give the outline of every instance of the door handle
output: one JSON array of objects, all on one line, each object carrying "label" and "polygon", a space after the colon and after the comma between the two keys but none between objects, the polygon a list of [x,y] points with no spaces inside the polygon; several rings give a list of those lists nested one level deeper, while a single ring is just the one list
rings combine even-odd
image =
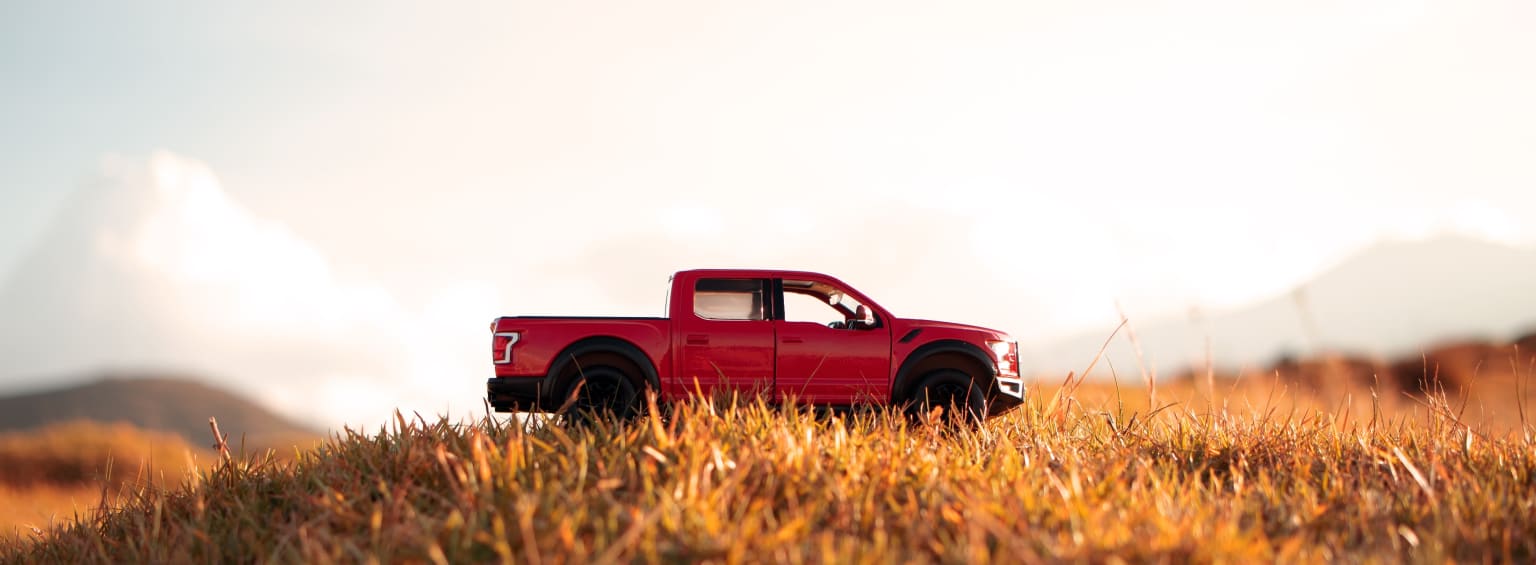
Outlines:
[{"label": "door handle", "polygon": [[794,344],[803,343],[803,339],[800,337],[785,337],[782,339],[782,343],[787,343]]},{"label": "door handle", "polygon": [[686,345],[709,345],[709,338],[707,335],[697,334],[694,334],[686,336]]}]

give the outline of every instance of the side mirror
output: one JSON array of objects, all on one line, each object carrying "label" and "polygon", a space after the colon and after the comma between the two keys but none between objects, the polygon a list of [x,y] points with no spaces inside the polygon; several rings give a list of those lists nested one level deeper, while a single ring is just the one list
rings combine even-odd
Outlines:
[{"label": "side mirror", "polygon": [[867,327],[873,327],[875,322],[873,314],[866,305],[857,305],[856,314],[859,323]]}]

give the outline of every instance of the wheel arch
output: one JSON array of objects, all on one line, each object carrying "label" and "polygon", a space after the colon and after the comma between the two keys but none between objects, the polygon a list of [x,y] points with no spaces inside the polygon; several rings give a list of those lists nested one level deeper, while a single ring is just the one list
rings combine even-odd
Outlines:
[{"label": "wheel arch", "polygon": [[977,346],[960,340],[944,339],[922,345],[906,356],[896,374],[891,391],[892,404],[908,401],[912,387],[926,374],[938,369],[953,368],[964,371],[983,381],[979,383],[984,393],[990,396],[995,386],[995,367],[990,357]]},{"label": "wheel arch", "polygon": [[627,369],[640,376],[646,385],[659,390],[659,378],[654,362],[637,346],[628,340],[611,336],[595,336],[582,339],[562,349],[551,365],[546,378],[551,385],[550,389],[553,394],[563,394],[569,383],[578,374],[581,366],[593,366],[597,364],[618,365],[620,369]]}]

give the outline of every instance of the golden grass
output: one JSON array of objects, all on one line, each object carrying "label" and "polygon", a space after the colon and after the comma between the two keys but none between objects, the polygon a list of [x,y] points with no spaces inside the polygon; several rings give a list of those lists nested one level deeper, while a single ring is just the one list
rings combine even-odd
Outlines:
[{"label": "golden grass", "polygon": [[[1420,417],[1365,403],[1375,418],[1345,418],[1334,411],[1275,401],[1242,410],[1182,402],[1153,413],[1145,405],[1036,392],[1025,408],[976,428],[910,423],[899,414],[877,413],[828,418],[753,402],[728,410],[719,402],[694,401],[631,424],[572,428],[496,418],[471,425],[403,418],[373,434],[346,432],[288,463],[265,457],[237,457],[172,490],[148,485],[128,490],[79,524],[55,529],[39,540],[0,544],[0,561],[106,562],[301,561],[592,563],[596,562],[913,562],[1155,561],[1478,560],[1529,561],[1536,557],[1536,450],[1529,427],[1497,435],[1460,422],[1444,397]],[[1158,398],[1177,400],[1177,387],[1167,387]]]},{"label": "golden grass", "polygon": [[206,458],[211,452],[191,446],[179,436],[171,433],[143,430],[126,423],[104,423],[77,421],[49,426],[34,431],[0,433],[0,479],[0,483],[23,489],[33,485],[75,486],[96,486],[104,479],[114,484],[140,477],[137,472],[141,463],[148,464],[156,473],[171,477],[171,485],[177,484],[197,464],[193,461],[200,453]]},{"label": "golden grass", "polygon": [[128,424],[80,421],[58,424],[30,431],[0,433],[0,538],[28,536],[35,530],[72,522],[76,516],[89,515],[100,503],[104,490],[120,490],[127,483],[150,481],[162,488],[175,487],[190,477],[199,457],[206,464],[212,461],[209,450],[192,447],[175,434],[142,430]]},{"label": "golden grass", "polygon": [[[36,531],[69,524],[77,517],[90,517],[102,504],[104,494],[110,499],[126,490],[151,487],[162,490],[180,486],[217,461],[213,450],[191,445],[178,434],[140,429],[130,424],[77,421],[48,426],[34,430],[0,433],[0,539],[33,538]],[[294,447],[317,443],[314,437],[291,434],[266,436],[261,445],[282,448],[272,453],[293,459]]]},{"label": "golden grass", "polygon": [[88,515],[99,503],[102,493],[99,486],[79,486],[35,485],[23,488],[0,484],[0,539],[23,538],[39,534],[53,526],[62,526],[80,516]]}]

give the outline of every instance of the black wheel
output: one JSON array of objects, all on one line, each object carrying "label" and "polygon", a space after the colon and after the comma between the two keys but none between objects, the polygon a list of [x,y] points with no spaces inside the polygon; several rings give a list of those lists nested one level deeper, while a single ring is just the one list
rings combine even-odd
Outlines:
[{"label": "black wheel", "polygon": [[568,414],[579,420],[594,418],[609,418],[623,420],[634,418],[640,413],[641,397],[634,379],[621,370],[606,366],[583,368],[571,383],[566,397],[574,396],[574,400],[568,409]]},{"label": "black wheel", "polygon": [[956,369],[942,369],[927,373],[914,389],[909,406],[909,415],[920,417],[927,414],[937,407],[942,407],[944,416],[948,418],[960,418],[968,422],[981,422],[987,417],[987,405],[985,393],[970,375]]}]

